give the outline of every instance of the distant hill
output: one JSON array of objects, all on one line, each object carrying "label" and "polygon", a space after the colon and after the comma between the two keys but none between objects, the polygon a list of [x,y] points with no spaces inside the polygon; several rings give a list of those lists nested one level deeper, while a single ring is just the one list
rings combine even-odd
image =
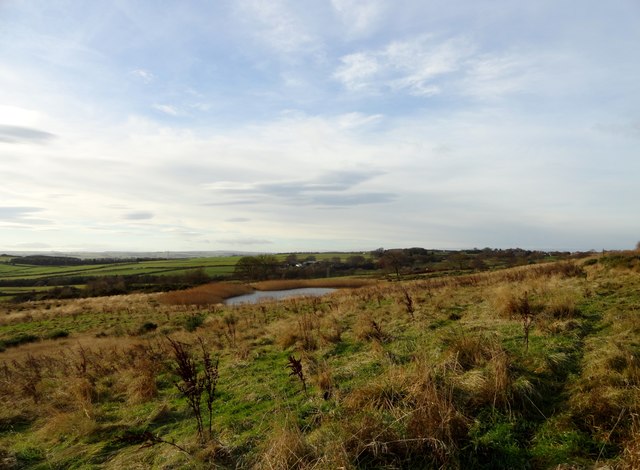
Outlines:
[{"label": "distant hill", "polygon": [[39,256],[62,257],[73,257],[83,259],[121,259],[144,258],[180,259],[208,257],[220,257],[238,255],[253,255],[258,252],[235,251],[225,251],[221,250],[213,251],[158,251],[148,252],[126,251],[85,252],[75,251],[64,252],[62,251],[12,251],[4,251],[3,254],[11,256]]}]

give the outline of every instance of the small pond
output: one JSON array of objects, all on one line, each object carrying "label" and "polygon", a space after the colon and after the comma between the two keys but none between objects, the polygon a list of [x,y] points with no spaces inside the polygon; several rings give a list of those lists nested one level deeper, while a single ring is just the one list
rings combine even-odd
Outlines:
[{"label": "small pond", "polygon": [[236,305],[246,303],[257,303],[263,300],[280,300],[294,297],[311,296],[319,296],[330,293],[336,290],[335,288],[299,288],[294,289],[271,291],[256,291],[252,293],[229,298],[223,302],[227,305]]}]

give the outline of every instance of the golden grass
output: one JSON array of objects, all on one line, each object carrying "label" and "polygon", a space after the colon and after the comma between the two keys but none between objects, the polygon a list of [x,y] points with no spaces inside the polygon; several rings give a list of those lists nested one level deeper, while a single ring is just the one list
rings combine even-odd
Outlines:
[{"label": "golden grass", "polygon": [[617,468],[621,470],[635,470],[640,468],[640,416],[634,415],[632,419],[633,424],[630,436],[624,443],[622,457]]},{"label": "golden grass", "polygon": [[311,287],[340,288],[357,288],[374,285],[378,282],[367,279],[351,278],[337,277],[339,278],[310,279],[290,280],[273,280],[257,282],[250,285],[256,289],[262,291],[284,290]]},{"label": "golden grass", "polygon": [[258,462],[256,462],[255,468],[269,470],[282,470],[310,468],[312,463],[316,458],[314,454],[314,450],[308,443],[299,428],[293,424],[287,422],[274,428],[264,445],[264,449]]},{"label": "golden grass", "polygon": [[228,298],[250,293],[254,290],[249,285],[226,282],[215,282],[184,290],[174,291],[165,293],[159,296],[159,301],[165,304],[172,305],[208,305],[221,303]]},{"label": "golden grass", "polygon": [[51,441],[81,437],[90,435],[98,429],[98,425],[95,420],[90,417],[83,410],[69,412],[57,412],[49,416],[42,428],[37,433],[42,439]]}]

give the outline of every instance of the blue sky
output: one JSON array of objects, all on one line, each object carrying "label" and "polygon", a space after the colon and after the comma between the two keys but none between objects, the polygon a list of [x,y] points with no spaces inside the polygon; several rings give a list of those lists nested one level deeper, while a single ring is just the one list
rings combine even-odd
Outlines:
[{"label": "blue sky", "polygon": [[636,0],[590,1],[463,1],[357,0],[115,1],[105,2],[4,0],[0,8],[0,250],[235,250],[258,251],[348,250],[417,246],[440,248],[503,247],[582,250],[632,248],[640,238],[640,60],[640,5]]}]

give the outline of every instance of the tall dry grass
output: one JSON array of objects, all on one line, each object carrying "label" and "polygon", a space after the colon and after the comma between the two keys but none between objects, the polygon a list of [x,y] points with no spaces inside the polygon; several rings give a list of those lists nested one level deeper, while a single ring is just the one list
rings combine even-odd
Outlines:
[{"label": "tall dry grass", "polygon": [[208,305],[221,303],[228,298],[250,293],[254,290],[249,286],[242,284],[226,282],[216,282],[199,286],[184,290],[168,292],[163,294],[158,297],[159,301],[165,304],[172,305]]},{"label": "tall dry grass", "polygon": [[322,288],[320,287],[333,288],[357,288],[374,285],[377,281],[373,281],[368,279],[348,278],[324,278],[322,279],[279,280],[273,280],[257,282],[250,284],[256,289],[262,291],[284,290],[302,288],[313,287]]},{"label": "tall dry grass", "polygon": [[298,427],[289,420],[285,420],[285,424],[280,424],[275,427],[265,441],[263,447],[259,460],[255,463],[255,468],[263,470],[282,470],[312,468],[314,462],[317,458],[314,450]]}]

